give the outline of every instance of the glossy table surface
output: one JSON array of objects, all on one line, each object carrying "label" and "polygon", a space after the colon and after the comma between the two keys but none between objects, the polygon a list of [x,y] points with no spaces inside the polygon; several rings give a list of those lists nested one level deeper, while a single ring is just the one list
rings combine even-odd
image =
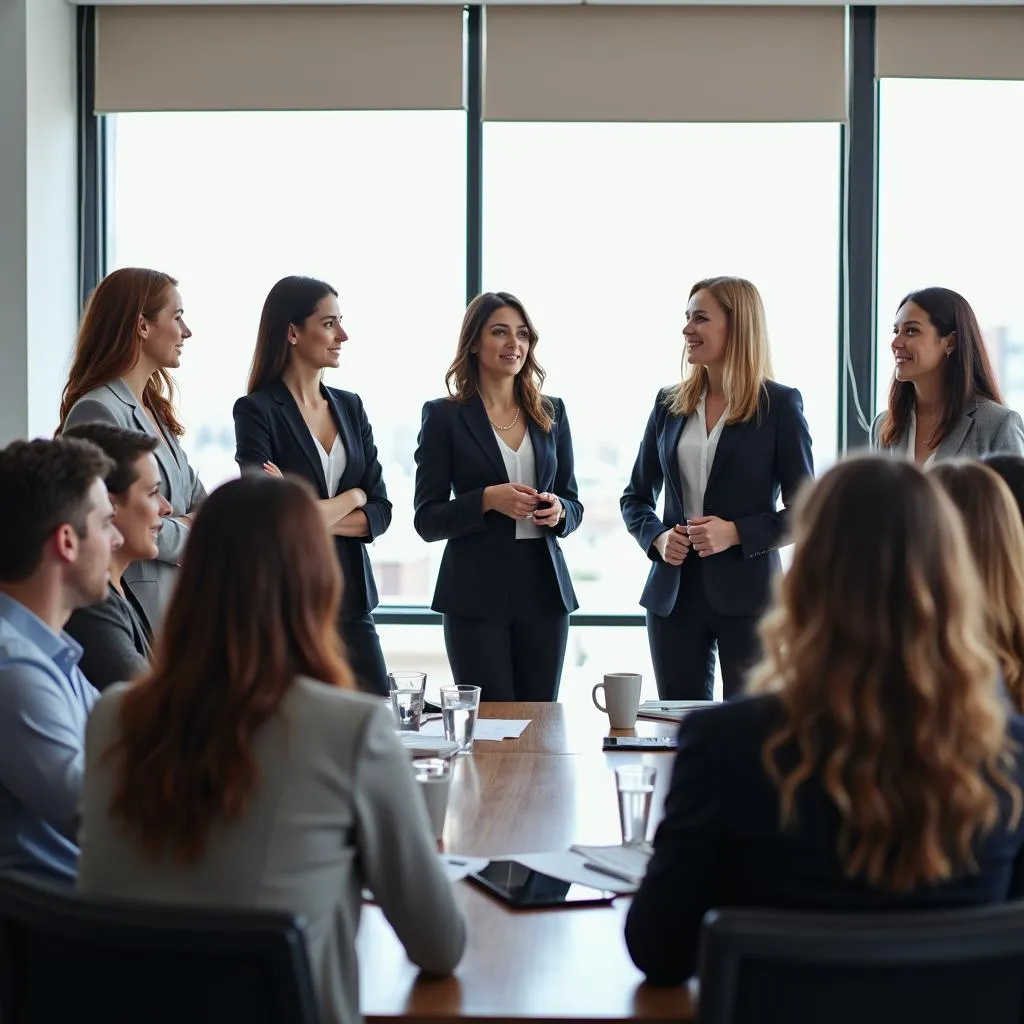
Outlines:
[{"label": "glossy table surface", "polygon": [[[362,1012],[370,1020],[486,1021],[507,1020],[551,1021],[691,1020],[694,1010],[688,989],[648,987],[629,959],[622,932],[629,898],[621,897],[608,906],[553,910],[515,911],[463,881],[455,885],[456,896],[468,919],[469,939],[465,956],[452,979],[421,980],[377,906],[366,906],[358,941]],[[486,856],[566,849],[573,843],[610,844],[621,840],[613,771],[620,764],[643,762],[658,768],[651,817],[651,834],[660,817],[672,767],[672,753],[601,752],[601,737],[609,733],[606,716],[577,702],[572,708],[559,704],[485,704],[480,717],[532,720],[519,739],[476,744],[473,754],[457,760],[443,842],[447,852]],[[638,720],[638,735],[674,734],[674,723]]]}]

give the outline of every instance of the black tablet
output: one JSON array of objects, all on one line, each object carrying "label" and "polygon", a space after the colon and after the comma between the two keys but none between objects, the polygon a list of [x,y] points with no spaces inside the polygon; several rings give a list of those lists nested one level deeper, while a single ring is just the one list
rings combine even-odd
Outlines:
[{"label": "black tablet", "polygon": [[580,884],[567,882],[534,870],[519,862],[512,860],[493,860],[480,871],[469,875],[468,879],[510,905],[519,908],[538,908],[571,905],[590,905],[610,902],[616,897],[615,893]]}]

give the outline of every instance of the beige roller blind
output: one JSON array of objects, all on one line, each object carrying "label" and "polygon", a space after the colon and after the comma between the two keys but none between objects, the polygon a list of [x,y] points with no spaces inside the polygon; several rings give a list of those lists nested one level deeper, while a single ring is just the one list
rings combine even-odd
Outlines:
[{"label": "beige roller blind", "polygon": [[461,8],[449,6],[212,6],[101,7],[97,9],[96,108],[98,112],[188,110],[379,109],[457,109],[462,107],[463,15]]},{"label": "beige roller blind", "polygon": [[1024,7],[996,7],[958,6],[954,7],[879,7],[877,17],[877,68],[880,77],[989,79],[1024,79]]},{"label": "beige roller blind", "polygon": [[839,121],[845,119],[845,10],[841,7],[584,6],[568,7],[486,7],[485,117],[491,120],[556,121]]}]

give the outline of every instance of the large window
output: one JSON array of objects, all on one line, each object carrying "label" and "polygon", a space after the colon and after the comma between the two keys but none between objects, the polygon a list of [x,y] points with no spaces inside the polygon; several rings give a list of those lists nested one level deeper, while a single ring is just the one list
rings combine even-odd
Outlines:
[{"label": "large window", "polygon": [[539,359],[548,372],[547,391],[565,399],[574,437],[577,477],[586,509],[582,528],[563,545],[582,607],[588,611],[635,611],[650,564],[622,525],[618,504],[658,389],[679,379],[684,313],[690,286],[700,278],[723,274],[749,277],[765,298],[777,380],[802,390],[818,469],[833,461],[836,452],[839,217],[839,126],[832,124],[557,124],[491,123],[484,128],[484,287],[514,291],[522,299],[540,331]]},{"label": "large window", "polygon": [[878,409],[885,405],[892,372],[891,331],[898,302],[908,292],[927,285],[944,285],[964,294],[978,316],[1007,403],[1018,409],[1024,408],[1024,301],[1021,284],[1024,267],[1024,189],[1020,183],[1024,157],[1024,82],[944,80],[888,79],[881,82],[879,228]]},{"label": "large window", "polygon": [[325,278],[338,289],[349,341],[339,370],[328,372],[326,383],[360,393],[370,418],[395,512],[392,527],[370,550],[383,603],[428,603],[443,546],[423,544],[412,530],[413,458],[422,402],[443,393],[443,375],[453,354],[465,299],[465,115],[460,112],[294,112],[258,113],[121,114],[114,121],[112,266],[139,265],[161,268],[179,279],[188,323],[194,333],[177,372],[188,456],[209,488],[235,475],[232,404],[244,393],[262,304],[273,282],[290,273]]}]

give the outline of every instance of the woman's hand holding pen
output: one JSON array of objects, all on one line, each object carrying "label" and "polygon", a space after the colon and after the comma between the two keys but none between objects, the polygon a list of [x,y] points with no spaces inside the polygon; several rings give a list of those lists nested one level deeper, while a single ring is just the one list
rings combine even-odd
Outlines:
[{"label": "woman's hand holding pen", "polygon": [[736,526],[733,522],[724,520],[716,516],[696,517],[687,521],[689,540],[696,553],[703,558],[720,552],[739,544],[740,540]]},{"label": "woman's hand holding pen", "polygon": [[677,566],[682,564],[691,546],[691,541],[685,524],[678,524],[656,537],[654,542],[654,546],[662,560],[669,565]]}]

